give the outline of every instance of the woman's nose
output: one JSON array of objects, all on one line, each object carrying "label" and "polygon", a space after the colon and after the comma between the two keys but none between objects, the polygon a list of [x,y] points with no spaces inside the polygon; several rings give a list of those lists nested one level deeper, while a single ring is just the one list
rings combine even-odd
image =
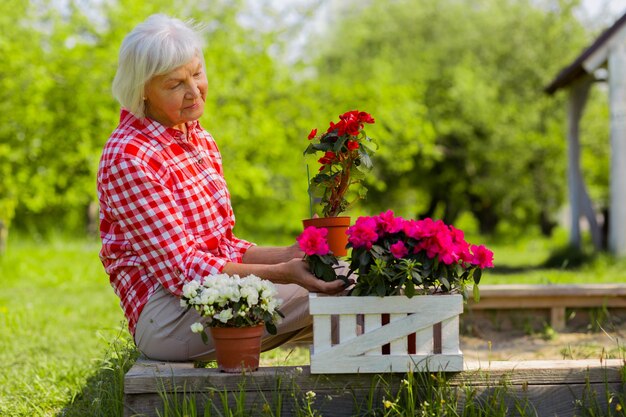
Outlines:
[{"label": "woman's nose", "polygon": [[197,83],[191,83],[190,86],[187,91],[187,95],[190,99],[194,99],[198,97],[200,95],[200,91]]}]

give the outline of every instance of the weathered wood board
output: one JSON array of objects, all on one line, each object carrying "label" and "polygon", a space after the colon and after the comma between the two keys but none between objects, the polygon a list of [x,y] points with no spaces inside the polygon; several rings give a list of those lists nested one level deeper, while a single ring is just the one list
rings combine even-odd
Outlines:
[{"label": "weathered wood board", "polygon": [[[402,374],[352,374],[312,375],[308,366],[298,367],[266,367],[245,375],[225,374],[214,369],[194,368],[193,363],[170,363],[139,360],[125,376],[125,416],[155,416],[164,409],[163,398],[178,402],[185,398],[195,398],[200,416],[211,400],[222,408],[221,393],[227,392],[231,408],[236,406],[235,396],[245,393],[245,405],[250,415],[262,415],[264,407],[281,408],[281,416],[296,416],[297,399],[302,402],[307,391],[315,391],[314,406],[323,416],[353,416],[365,413],[369,402],[379,409],[384,397],[389,399],[389,393],[397,390],[406,376]],[[484,398],[494,394],[494,390],[501,390],[502,398],[514,415],[514,406],[526,402],[541,416],[573,416],[577,411],[577,401],[592,397],[599,409],[615,406],[607,404],[607,392],[617,392],[626,395],[624,380],[626,365],[623,359],[597,360],[573,360],[465,363],[463,372],[445,374],[449,385],[456,391],[460,405],[465,401],[467,390],[475,390],[476,396]]]}]

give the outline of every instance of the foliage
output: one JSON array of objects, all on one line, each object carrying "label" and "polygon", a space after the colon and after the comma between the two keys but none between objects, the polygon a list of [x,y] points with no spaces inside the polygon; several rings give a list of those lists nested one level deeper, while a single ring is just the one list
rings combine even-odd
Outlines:
[{"label": "foliage", "polygon": [[[546,97],[541,90],[593,37],[575,18],[576,1],[488,0],[477,2],[450,0],[420,0],[341,2],[351,13],[333,13],[319,35],[315,30],[314,7],[270,9],[267,3],[253,2],[261,17],[253,16],[251,2],[218,0],[209,3],[130,0],[123,2],[67,2],[6,0],[0,9],[0,67],[0,223],[33,233],[43,233],[56,227],[83,234],[88,220],[94,229],[98,218],[85,215],[95,205],[94,175],[102,146],[117,123],[118,107],[110,93],[118,49],[124,35],[136,24],[157,11],[205,23],[205,55],[211,88],[201,123],[214,135],[223,155],[225,172],[237,217],[237,235],[265,243],[286,243],[301,228],[299,220],[309,213],[299,145],[313,123],[322,123],[346,108],[367,108],[380,120],[367,133],[389,139],[377,153],[376,173],[365,178],[369,196],[362,210],[377,212],[391,205],[404,216],[440,218],[449,224],[468,211],[477,218],[481,232],[513,224],[519,232],[540,224],[545,232],[552,231],[565,194],[564,96]],[[608,143],[606,91],[594,87],[582,124],[583,168],[594,203],[603,208],[608,201]],[[298,62],[289,54],[290,40],[301,39],[299,31],[313,33]]]},{"label": "foliage", "polygon": [[[329,93],[325,100],[331,106],[367,106],[382,122],[377,125],[391,140],[379,151],[376,175],[371,176],[367,204],[372,211],[391,205],[413,217],[435,217],[452,224],[464,211],[476,216],[481,233],[491,233],[504,222],[522,229],[529,224],[541,224],[545,232],[551,231],[565,192],[564,96],[548,97],[542,89],[591,39],[574,16],[576,1],[555,2],[522,0],[463,2],[452,0],[403,0],[390,3],[378,0],[359,7],[353,4],[354,12],[334,15],[327,28],[312,40],[309,51],[319,51],[314,56],[317,80],[328,88]],[[606,134],[593,134],[587,129],[588,139],[603,149],[607,149]],[[596,95],[589,104],[602,103]],[[608,184],[595,184],[605,191]]]},{"label": "foliage", "polygon": [[[278,308],[282,300],[276,298],[278,291],[270,281],[263,280],[253,274],[243,277],[220,274],[206,277],[203,282],[192,281],[184,285],[181,300],[181,306],[194,309],[203,317],[207,317],[206,324],[210,327],[249,327],[264,324],[270,334],[276,334],[275,322],[282,316]],[[206,344],[208,340],[203,323],[197,322],[191,325],[191,330],[195,333],[200,333]]]},{"label": "foliage", "polygon": [[335,217],[346,210],[352,203],[345,198],[349,190],[357,194],[357,198],[364,198],[367,189],[362,185],[364,174],[373,167],[371,156],[375,150],[373,140],[367,136],[364,130],[364,123],[373,124],[375,121],[369,113],[353,110],[340,115],[338,124],[331,122],[326,132],[317,137],[317,128],[311,131],[307,139],[311,141],[303,154],[315,154],[319,153],[323,155],[318,161],[321,165],[317,174],[309,181],[309,192],[311,196],[321,197],[322,213],[324,217]]}]

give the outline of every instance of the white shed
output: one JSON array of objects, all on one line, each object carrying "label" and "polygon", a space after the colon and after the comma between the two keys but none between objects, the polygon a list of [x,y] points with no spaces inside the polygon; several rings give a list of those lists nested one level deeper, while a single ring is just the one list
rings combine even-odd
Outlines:
[{"label": "white shed", "polygon": [[[594,244],[597,248],[601,248],[604,237],[596,219],[596,214],[586,189],[580,167],[579,126],[591,85],[597,81],[608,81],[609,91],[611,156],[610,163],[610,197],[608,227],[608,250],[618,256],[626,256],[626,13],[603,33],[568,66],[564,68],[545,89],[546,93],[553,94],[560,89],[569,88],[567,143],[568,143],[568,185],[571,213],[570,244],[579,247],[581,243],[580,220],[583,216],[587,219]],[[605,69],[606,78],[599,79],[596,75],[599,69]]]}]

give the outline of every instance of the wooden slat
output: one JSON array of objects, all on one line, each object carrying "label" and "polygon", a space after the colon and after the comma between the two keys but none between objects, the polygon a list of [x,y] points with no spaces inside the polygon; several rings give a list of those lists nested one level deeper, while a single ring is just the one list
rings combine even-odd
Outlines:
[{"label": "wooden slat", "polygon": [[[366,333],[374,331],[382,326],[381,321],[381,316],[378,314],[366,314],[362,317],[364,317],[363,333],[366,334]],[[369,350],[365,352],[360,352],[370,356],[381,356],[381,350],[380,345]],[[363,337],[361,334],[359,337]]]},{"label": "wooden slat", "polygon": [[[310,294],[309,305],[309,311],[311,315],[324,314],[353,314],[357,313],[372,314],[380,314],[387,313],[391,314],[423,312],[429,314],[441,307],[441,298],[462,299],[461,294],[447,295],[417,296],[411,298],[398,296],[392,297],[341,297],[339,301],[337,297],[325,296],[318,294]],[[451,312],[458,314],[462,313],[462,303],[454,302],[450,302]]]},{"label": "wooden slat", "polygon": [[[376,319],[380,320],[380,316],[370,315],[365,315],[365,333],[354,339],[341,344],[319,353],[324,356],[335,357],[339,360],[347,356],[360,355],[376,346],[380,346],[388,341],[392,340],[397,337],[403,337],[409,334],[431,325],[434,317],[423,315],[413,314],[397,319],[396,321],[383,326],[376,327]],[[438,309],[433,312],[433,316],[445,320],[451,318],[452,313]],[[456,330],[458,333],[458,325]]]},{"label": "wooden slat", "polygon": [[316,336],[314,339],[314,344],[316,352],[320,352],[331,348],[331,316],[327,314],[325,315],[318,315],[313,317],[313,331]]},{"label": "wooden slat", "polygon": [[[407,338],[406,336],[391,341],[390,346],[390,355],[407,354],[408,352],[408,345]],[[393,322],[399,319],[406,317],[406,314],[391,314],[390,317],[390,322]]]},{"label": "wooden slat", "polygon": [[357,335],[357,324],[355,315],[339,315],[339,343],[354,339]]},{"label": "wooden slat", "polygon": [[460,344],[459,335],[459,316],[455,316],[451,318],[441,322],[441,352],[444,354],[460,354],[459,348]]}]

